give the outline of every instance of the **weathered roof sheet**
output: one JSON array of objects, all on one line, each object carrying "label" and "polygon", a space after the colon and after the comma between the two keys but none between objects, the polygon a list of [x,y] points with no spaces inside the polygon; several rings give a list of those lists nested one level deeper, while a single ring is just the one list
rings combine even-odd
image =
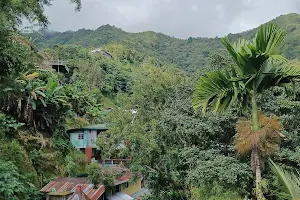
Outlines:
[{"label": "weathered roof sheet", "polygon": [[109,194],[108,199],[113,200],[131,200],[135,199],[130,196],[122,192],[119,192],[112,195],[110,195]]},{"label": "weathered roof sheet", "polygon": [[[96,200],[105,192],[105,188],[104,185],[98,185],[98,189],[94,188],[93,184],[76,184],[78,185],[72,189],[72,192],[75,192],[77,186],[79,185],[81,186],[83,192],[86,196],[87,198],[85,199]],[[67,200],[73,200],[72,196]]]},{"label": "weathered roof sheet", "polygon": [[120,177],[116,180],[115,180],[114,184],[117,185],[119,185],[126,182],[130,182],[128,181],[132,178],[133,174],[130,172],[128,171],[126,172]]},{"label": "weathered roof sheet", "polygon": [[92,125],[79,128],[71,129],[67,130],[67,133],[70,133],[78,131],[87,130],[93,130],[104,131],[108,130],[108,128],[106,124],[94,124],[96,125]]},{"label": "weathered roof sheet", "polygon": [[[64,192],[69,192],[74,193],[77,187],[77,186],[81,186],[81,188],[84,194],[91,200],[96,200],[104,193],[105,189],[104,185],[99,184],[97,188],[94,188],[94,185],[89,182],[88,178],[82,177],[78,178],[63,178],[52,181],[42,188],[40,191],[46,193],[51,193],[52,195],[56,195],[61,193]],[[71,196],[69,199],[72,200]]]},{"label": "weathered roof sheet", "polygon": [[48,193],[49,195],[58,196],[65,196],[73,193],[68,191],[64,191],[62,192],[52,192]]},{"label": "weathered roof sheet", "polygon": [[94,124],[96,125],[92,125],[88,126],[82,128],[85,129],[87,129],[92,130],[90,129],[95,130],[108,130],[107,126],[105,125],[107,124]]}]

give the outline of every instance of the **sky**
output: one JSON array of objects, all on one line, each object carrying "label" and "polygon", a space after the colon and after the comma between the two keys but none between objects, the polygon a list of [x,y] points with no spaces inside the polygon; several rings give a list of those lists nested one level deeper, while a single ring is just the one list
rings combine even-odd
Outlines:
[{"label": "sky", "polygon": [[295,13],[300,13],[300,0],[82,0],[82,8],[80,12],[75,12],[75,6],[71,4],[69,0],[52,0],[52,6],[45,8],[51,24],[48,29],[58,31],[77,30],[82,28],[89,29],[96,29],[102,25],[108,24],[113,25],[129,32],[155,31],[179,38],[198,37],[210,37],[223,36],[229,33],[236,33],[248,30],[256,27],[282,14]]}]

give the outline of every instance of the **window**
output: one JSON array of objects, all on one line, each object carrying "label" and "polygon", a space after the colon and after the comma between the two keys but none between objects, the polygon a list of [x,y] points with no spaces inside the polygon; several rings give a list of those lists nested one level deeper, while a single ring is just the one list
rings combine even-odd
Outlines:
[{"label": "window", "polygon": [[125,183],[124,184],[124,188],[128,188],[129,187],[129,183],[127,182]]},{"label": "window", "polygon": [[84,134],[83,133],[79,133],[78,136],[78,138],[79,140],[84,139]]}]

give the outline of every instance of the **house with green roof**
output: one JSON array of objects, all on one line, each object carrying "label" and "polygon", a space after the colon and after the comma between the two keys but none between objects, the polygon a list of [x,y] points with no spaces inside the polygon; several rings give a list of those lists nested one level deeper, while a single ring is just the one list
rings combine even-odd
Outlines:
[{"label": "house with green roof", "polygon": [[89,162],[93,161],[96,162],[101,162],[101,159],[99,150],[97,150],[96,141],[98,135],[107,130],[108,130],[108,127],[104,124],[97,124],[95,125],[87,126],[79,128],[71,129],[67,130],[67,133],[70,139],[71,144],[77,149],[78,149],[84,152]]}]

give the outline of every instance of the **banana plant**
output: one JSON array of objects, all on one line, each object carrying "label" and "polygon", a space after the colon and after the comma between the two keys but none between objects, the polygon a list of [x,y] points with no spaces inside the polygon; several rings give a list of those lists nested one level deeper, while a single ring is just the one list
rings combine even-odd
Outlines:
[{"label": "banana plant", "polygon": [[[16,107],[15,111],[16,111],[19,119],[27,123],[42,127],[50,127],[53,122],[53,120],[57,120],[57,114],[58,110],[63,109],[69,106],[68,99],[62,86],[60,86],[55,76],[49,76],[47,80],[45,81],[39,78],[39,73],[35,72],[33,73],[26,73],[22,74],[13,81],[15,82],[4,90],[9,94],[8,102],[8,106],[7,110],[15,109],[12,107]],[[14,101],[18,102],[15,104],[18,106],[14,106]]]},{"label": "banana plant", "polygon": [[22,116],[27,123],[31,121],[33,117],[33,113],[37,108],[38,101],[39,102],[45,106],[46,106],[45,100],[44,100],[46,96],[45,94],[46,88],[41,81],[37,80],[38,74],[39,73],[35,72],[30,74],[24,73],[26,74],[21,74],[21,76],[16,78],[14,82],[14,87],[8,88],[6,88],[6,91],[12,91],[12,93],[16,96],[17,102],[17,108],[19,119]]},{"label": "banana plant", "polygon": [[59,86],[59,84],[57,80],[53,77],[49,77],[47,81],[46,90],[45,94],[49,102],[57,105],[58,103],[67,104],[68,104],[68,97],[62,92],[63,88],[62,86]]}]

